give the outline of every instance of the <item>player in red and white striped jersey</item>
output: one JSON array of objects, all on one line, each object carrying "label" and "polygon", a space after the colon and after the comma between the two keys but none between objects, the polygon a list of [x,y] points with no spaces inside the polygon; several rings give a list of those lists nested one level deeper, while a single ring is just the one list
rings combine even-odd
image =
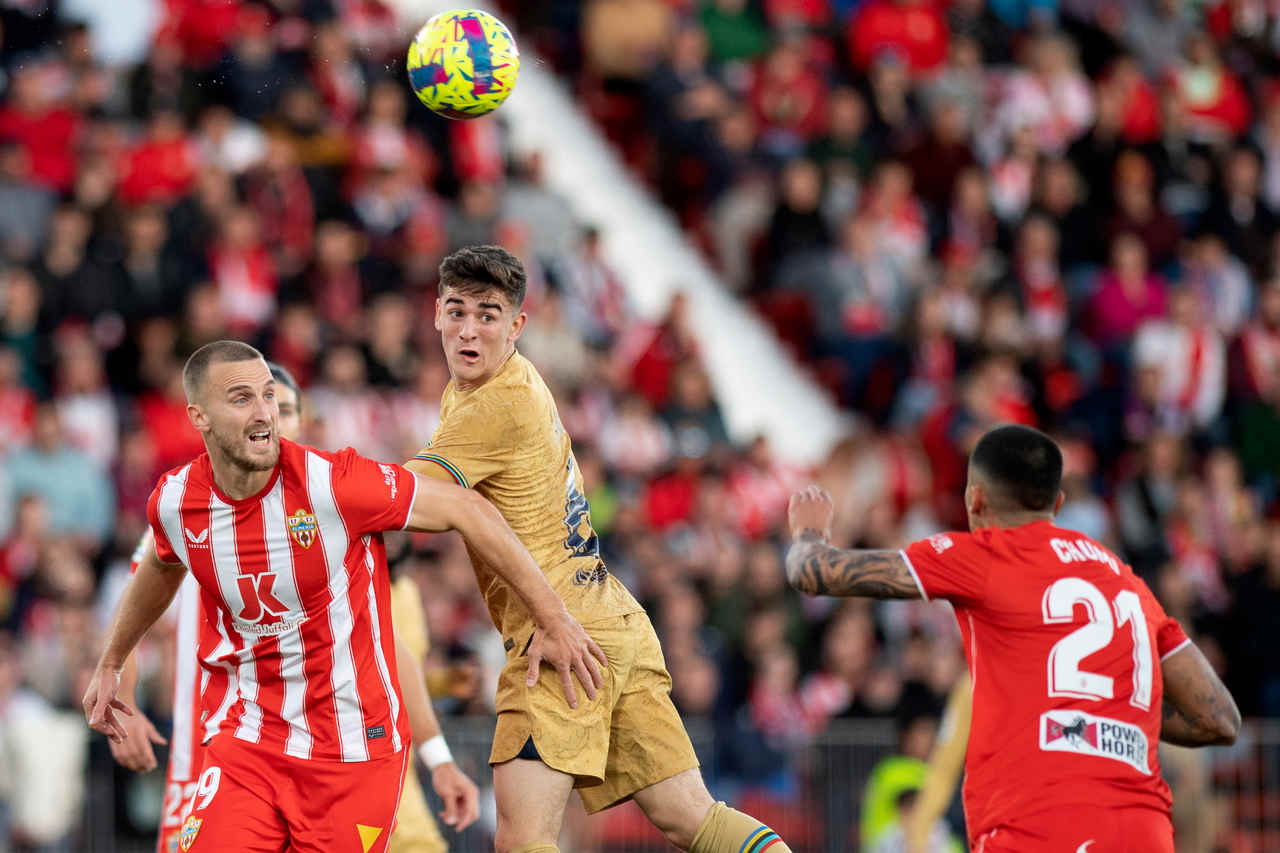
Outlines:
[{"label": "player in red and white striped jersey", "polygon": [[[220,707],[234,684],[223,668],[202,671],[197,655],[199,638],[214,629],[200,614],[200,589],[191,574],[182,583],[172,608],[176,614],[172,741],[167,765],[160,825],[156,845],[156,853],[178,853],[180,828],[195,799],[207,728],[201,722]],[[476,787],[452,760],[442,736],[413,653],[401,644],[397,625],[398,660],[410,666],[399,673],[414,738],[432,771],[433,786],[445,805],[444,820],[459,831],[474,821],[478,811]],[[123,722],[131,736],[123,742],[110,742],[111,753],[121,765],[141,773],[154,769],[156,762],[151,744],[165,742],[145,715],[140,713]],[[300,391],[289,371],[269,361],[268,366],[275,381],[280,435],[293,441],[301,434],[302,410]],[[421,787],[406,783],[402,804],[415,797],[412,807],[418,815],[417,833],[442,849],[443,842],[422,799]],[[131,702],[138,672],[134,656],[130,656],[121,679],[121,694]],[[131,557],[131,575],[154,545],[154,537],[148,528]],[[393,844],[411,829],[403,825],[394,832]]]},{"label": "player in red and white striped jersey", "polygon": [[327,453],[279,439],[274,380],[256,349],[226,340],[199,349],[184,370],[190,417],[205,439],[207,454],[163,477],[147,506],[156,548],[144,558],[120,603],[108,642],[83,704],[91,726],[117,740],[126,737],[115,712],[133,713],[117,696],[122,665],[142,634],[164,612],[189,569],[200,586],[200,604],[211,629],[200,640],[199,658],[234,678],[235,688],[206,721],[206,731],[216,733],[207,750],[193,810],[178,835],[181,850],[385,851],[404,772],[408,728],[397,684],[385,552],[379,533],[384,529],[459,530],[474,548],[488,552],[538,618],[540,629],[529,653],[577,675],[590,696],[601,681],[594,661],[604,656],[569,615],[537,566],[492,506],[465,490],[418,477],[398,465],[380,464],[350,451]]}]

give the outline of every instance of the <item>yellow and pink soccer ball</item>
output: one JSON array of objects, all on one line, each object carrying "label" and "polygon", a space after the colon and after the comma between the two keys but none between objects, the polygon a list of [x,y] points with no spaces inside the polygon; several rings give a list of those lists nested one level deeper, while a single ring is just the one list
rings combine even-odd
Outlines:
[{"label": "yellow and pink soccer ball", "polygon": [[443,12],[432,17],[418,32],[408,50],[407,69],[411,86],[418,98],[434,112],[452,119],[469,119],[488,114],[504,102],[514,87],[519,69],[519,54],[515,42],[507,28],[494,16],[481,10],[463,9]]}]

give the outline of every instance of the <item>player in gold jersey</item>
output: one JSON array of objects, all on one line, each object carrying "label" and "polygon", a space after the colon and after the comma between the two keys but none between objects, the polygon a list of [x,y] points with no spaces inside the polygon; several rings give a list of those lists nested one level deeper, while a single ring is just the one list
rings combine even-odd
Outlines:
[{"label": "player in gold jersey", "polygon": [[442,397],[441,421],[430,442],[407,466],[415,471],[476,489],[499,509],[575,616],[608,656],[599,691],[584,683],[587,701],[575,702],[572,682],[564,672],[560,685],[527,654],[535,628],[521,601],[474,552],[470,554],[480,588],[508,652],[495,700],[498,717],[491,755],[498,812],[497,853],[554,853],[569,793],[577,787],[587,811],[594,813],[632,798],[675,846],[699,853],[790,853],[778,835],[755,819],[713,801],[704,784],[691,743],[669,695],[671,683],[656,634],[643,609],[603,564],[576,461],[552,396],[535,368],[514,349],[524,326],[525,273],[519,260],[496,245],[462,249],[443,260],[435,318],[452,378]]}]

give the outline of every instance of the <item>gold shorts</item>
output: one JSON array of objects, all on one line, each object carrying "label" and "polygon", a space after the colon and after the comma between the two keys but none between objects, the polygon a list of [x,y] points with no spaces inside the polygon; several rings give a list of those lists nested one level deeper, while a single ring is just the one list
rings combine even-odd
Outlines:
[{"label": "gold shorts", "polygon": [[576,678],[579,708],[569,708],[557,670],[544,665],[539,681],[532,687],[526,687],[527,659],[522,652],[509,659],[500,676],[496,702],[498,717],[490,761],[493,766],[515,758],[531,737],[544,764],[573,777],[587,812],[594,813],[629,799],[635,792],[700,764],[670,696],[671,681],[657,636],[645,612],[637,612],[586,625],[587,631],[605,652],[610,665],[602,671],[604,682],[594,701],[587,701]]},{"label": "gold shorts", "polygon": [[389,841],[388,853],[446,853],[448,848],[431,813],[419,781],[415,764],[411,758],[408,766],[395,826]]}]

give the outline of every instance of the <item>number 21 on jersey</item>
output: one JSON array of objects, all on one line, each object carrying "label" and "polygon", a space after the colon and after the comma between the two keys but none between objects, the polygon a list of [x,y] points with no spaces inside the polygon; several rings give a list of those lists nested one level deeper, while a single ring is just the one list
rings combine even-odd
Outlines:
[{"label": "number 21 on jersey", "polygon": [[1150,636],[1139,596],[1131,590],[1120,591],[1110,603],[1095,584],[1078,577],[1065,577],[1057,580],[1046,589],[1042,601],[1044,624],[1066,624],[1074,621],[1076,605],[1084,606],[1089,621],[1056,642],[1049,655],[1047,666],[1048,694],[1052,697],[1073,697],[1097,701],[1112,698],[1114,694],[1114,678],[1082,669],[1081,661],[1111,644],[1117,626],[1129,625],[1133,641],[1133,688],[1129,703],[1143,711],[1150,710],[1153,685],[1153,659]]}]

